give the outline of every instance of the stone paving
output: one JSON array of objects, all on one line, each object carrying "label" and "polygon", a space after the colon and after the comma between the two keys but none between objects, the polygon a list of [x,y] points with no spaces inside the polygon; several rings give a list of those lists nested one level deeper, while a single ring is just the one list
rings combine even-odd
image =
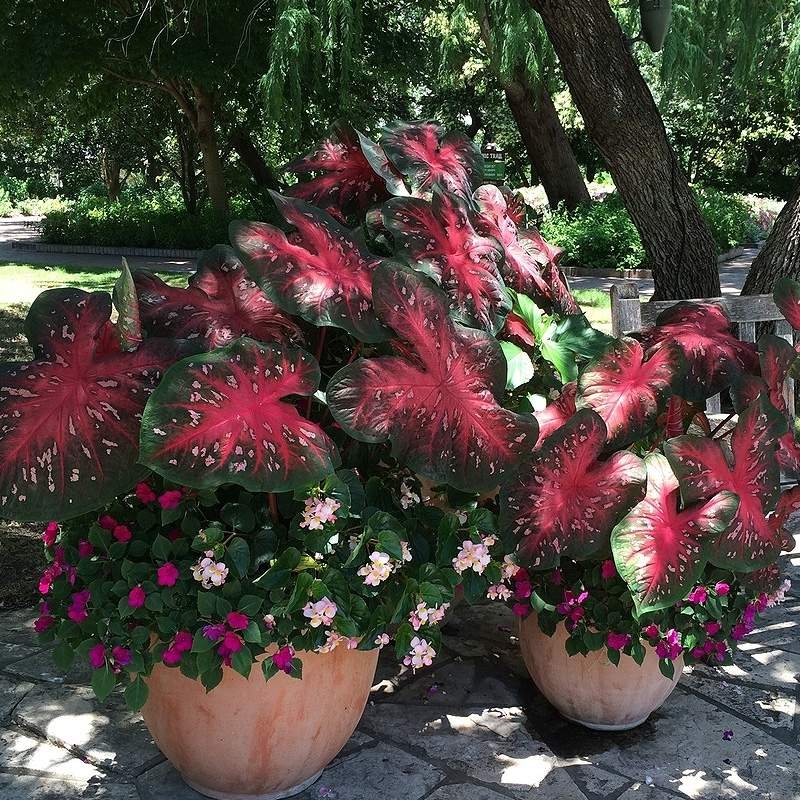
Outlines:
[{"label": "stone paving", "polygon": [[[612,734],[591,732],[561,719],[529,681],[517,649],[511,614],[500,605],[456,608],[445,627],[445,650],[431,668],[414,675],[399,673],[392,659],[382,659],[371,698],[358,731],[316,784],[297,797],[301,800],[515,800],[668,800],[672,798],[758,798],[762,800],[800,800],[800,555],[799,547],[786,563],[795,585],[786,603],[768,611],[761,626],[744,643],[733,667],[688,670],[667,703],[636,731]],[[105,705],[98,704],[87,687],[88,669],[75,668],[62,678],[53,666],[48,653],[37,645],[30,624],[35,612],[28,610],[0,615],[0,800],[201,800],[201,796],[186,787],[152,742],[139,715],[129,713],[116,695]],[[731,740],[722,739],[726,730],[734,732]]]}]

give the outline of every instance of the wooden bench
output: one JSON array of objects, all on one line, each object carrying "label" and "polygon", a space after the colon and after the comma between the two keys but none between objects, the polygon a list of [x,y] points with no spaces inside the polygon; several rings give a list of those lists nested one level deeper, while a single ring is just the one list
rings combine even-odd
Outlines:
[{"label": "wooden bench", "polygon": [[[756,342],[757,323],[774,322],[776,335],[794,345],[794,331],[778,309],[771,295],[753,295],[749,296],[730,296],[710,298],[697,302],[710,302],[722,306],[733,323],[738,326],[738,338],[745,342]],[[614,336],[636,332],[653,325],[658,315],[678,302],[673,300],[642,302],[637,283],[627,282],[612,286],[610,293],[611,298],[612,332]],[[790,413],[794,416],[794,381],[788,378],[784,387],[784,396]],[[721,399],[719,394],[707,399],[706,413],[717,414],[721,413]]]}]

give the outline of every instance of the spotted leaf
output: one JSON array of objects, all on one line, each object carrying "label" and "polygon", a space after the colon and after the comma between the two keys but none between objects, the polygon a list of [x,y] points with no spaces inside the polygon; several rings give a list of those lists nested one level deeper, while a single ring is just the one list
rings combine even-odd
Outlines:
[{"label": "spotted leaf", "polygon": [[301,415],[290,398],[311,395],[317,390],[320,377],[319,366],[311,355],[298,348],[275,344],[265,344],[243,337],[223,348],[182,360],[169,370],[147,404],[142,423],[141,446],[142,462],[169,480],[200,490],[232,482],[252,491],[280,492],[305,487],[331,473],[339,459],[334,445],[320,427]]},{"label": "spotted leaf", "polygon": [[0,516],[21,520],[66,519],[96,509],[129,489],[148,472],[138,462],[139,422],[149,393],[155,388],[165,368],[187,351],[185,343],[173,340],[146,339],[133,353],[122,350],[111,319],[111,297],[105,293],[89,293],[76,289],[52,289],[41,294],[31,306],[24,329],[34,352],[33,362],[0,364]]},{"label": "spotted leaf", "polygon": [[687,368],[682,387],[676,387],[676,393],[693,402],[703,401],[728,387],[735,378],[743,372],[758,373],[758,360],[755,345],[739,341],[731,332],[729,319],[721,307],[711,303],[704,304],[681,302],[661,313],[654,327],[647,330],[640,336],[645,349],[653,351],[676,344],[681,348],[686,356]]},{"label": "spotted leaf", "polygon": [[202,255],[198,262],[196,271],[189,279],[187,288],[168,285],[154,274],[141,271],[134,275],[144,327],[149,335],[200,340],[207,349],[222,346],[244,335],[266,342],[289,342],[302,340],[302,333],[291,317],[277,307],[251,279],[231,248],[224,246],[217,246]]},{"label": "spotted leaf", "polygon": [[116,327],[121,349],[128,351],[136,350],[143,338],[143,329],[135,281],[126,259],[122,257],[122,268],[121,273],[113,288],[112,297],[114,306],[118,314]]},{"label": "spotted leaf", "polygon": [[658,453],[652,453],[645,458],[647,477],[647,494],[614,529],[611,535],[611,547],[618,572],[629,587],[638,614],[669,607],[683,598],[700,577],[708,560],[708,554],[716,538],[726,530],[737,511],[738,503],[736,495],[725,491],[714,494],[707,501],[681,508],[678,480],[665,457]]},{"label": "spotted leaf", "polygon": [[240,253],[251,276],[275,303],[286,312],[297,315],[317,326],[332,326],[342,328],[365,342],[377,342],[387,338],[388,332],[376,318],[372,304],[372,273],[381,260],[372,255],[354,238],[352,233],[324,212],[301,200],[283,197],[272,193],[278,208],[294,231],[288,236],[279,229],[264,223],[238,221],[231,224],[231,240]]},{"label": "spotted leaf", "polygon": [[511,308],[511,301],[499,272],[499,265],[502,261],[502,249],[497,240],[479,235],[466,202],[453,194],[444,193],[436,189],[431,202],[416,198],[394,198],[383,206],[384,222],[394,237],[396,252],[417,268],[433,277],[450,296],[453,317],[464,324],[482,328],[494,333],[502,328],[505,317]]},{"label": "spotted leaf", "polygon": [[641,343],[629,338],[616,339],[608,350],[585,369],[581,375],[578,386],[577,407],[591,407],[602,417],[607,427],[609,444],[615,447],[625,446],[648,434],[671,394],[673,385],[681,378],[684,368],[682,354],[678,348],[665,346],[659,348],[646,359]]},{"label": "spotted leaf", "polygon": [[580,410],[545,440],[531,458],[502,488],[500,527],[517,541],[520,554],[536,569],[555,568],[563,555],[577,559],[586,559],[607,543],[611,531],[627,512],[643,498],[645,493],[645,472],[642,460],[631,452],[621,450],[604,461],[598,460],[605,446],[607,431],[602,419],[591,409]]},{"label": "spotted leaf", "polygon": [[773,295],[774,300],[778,308],[794,330],[800,330],[800,283],[788,277],[782,277],[775,284]]},{"label": "spotted leaf", "polygon": [[534,412],[539,428],[539,444],[567,422],[577,412],[576,401],[577,386],[576,382],[571,382],[564,385],[558,397],[550,403],[541,411]]},{"label": "spotted leaf", "polygon": [[411,268],[386,264],[377,269],[374,280],[375,303],[379,316],[400,337],[394,348],[401,355],[361,359],[335,373],[327,388],[327,400],[335,419],[357,440],[372,442],[391,441],[393,455],[403,464],[430,480],[446,483],[462,491],[483,491],[497,486],[503,473],[514,469],[521,455],[533,447],[538,433],[533,415],[516,414],[502,408],[497,401],[506,384],[505,358],[497,341],[481,331],[460,326],[448,316],[447,298],[431,281]]},{"label": "spotted leaf", "polygon": [[481,182],[484,167],[482,154],[471,140],[465,136],[453,132],[445,134],[440,126],[432,122],[397,122],[384,128],[380,141],[382,148],[397,170],[406,177],[414,195],[423,196],[432,191],[435,185],[468,198],[472,192],[472,186]]},{"label": "spotted leaf", "polygon": [[742,412],[730,439],[730,453],[726,454],[718,442],[710,438],[687,435],[670,440],[664,444],[664,452],[681,484],[681,496],[685,504],[706,500],[721,490],[732,492],[739,497],[738,511],[729,528],[720,533],[708,555],[710,561],[720,567],[744,570],[766,565],[775,559],[786,541],[781,522],[773,516],[780,496],[780,472],[776,452],[779,436],[785,432],[785,422],[764,397]]}]

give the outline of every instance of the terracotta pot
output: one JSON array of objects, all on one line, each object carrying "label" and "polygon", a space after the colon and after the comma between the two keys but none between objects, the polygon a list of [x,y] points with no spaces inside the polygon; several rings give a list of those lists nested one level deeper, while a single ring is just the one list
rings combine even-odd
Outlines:
[{"label": "terracotta pot", "polygon": [[361,651],[339,647],[329,654],[299,653],[303,663],[303,680],[293,679],[280,672],[267,683],[257,662],[247,680],[231,669],[225,669],[222,682],[208,694],[199,682],[184,677],[178,669],[157,665],[147,680],[150,692],[142,713],[155,742],[180,773],[188,785],[204,795],[221,800],[275,800],[296,794],[314,782],[351,736],[361,718],[374,678],[379,650]]},{"label": "terracotta pot", "polygon": [[570,657],[564,647],[567,635],[564,625],[559,624],[554,635],[550,638],[539,629],[537,615],[533,613],[520,624],[520,646],[527,669],[540,691],[564,717],[592,729],[609,731],[630,729],[642,724],[654,710],[660,707],[678,683],[683,669],[683,658],[675,661],[675,677],[670,680],[661,674],[654,649],[646,644],[646,655],[641,667],[630,657],[622,654],[618,667],[608,661],[605,649],[591,652],[586,656],[580,654]]}]

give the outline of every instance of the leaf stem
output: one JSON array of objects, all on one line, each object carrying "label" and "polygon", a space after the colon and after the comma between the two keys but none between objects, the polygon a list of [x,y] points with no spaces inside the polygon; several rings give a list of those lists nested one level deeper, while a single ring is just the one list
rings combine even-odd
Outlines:
[{"label": "leaf stem", "polygon": [[277,498],[275,493],[270,492],[268,495],[268,501],[270,510],[270,514],[273,520],[276,524],[279,520],[279,517],[277,503]]},{"label": "leaf stem", "polygon": [[716,433],[723,427],[735,416],[735,412],[732,412],[723,420],[711,431],[710,438],[714,438]]}]

